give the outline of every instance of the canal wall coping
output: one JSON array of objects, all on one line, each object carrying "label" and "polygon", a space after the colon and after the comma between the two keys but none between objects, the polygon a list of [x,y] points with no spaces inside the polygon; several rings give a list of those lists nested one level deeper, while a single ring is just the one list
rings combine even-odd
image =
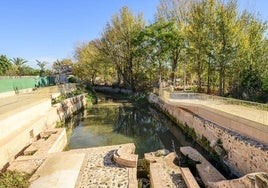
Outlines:
[{"label": "canal wall coping", "polygon": [[165,102],[165,101],[157,96],[158,95],[151,94],[148,99],[150,103],[154,104],[157,108],[161,110],[168,115],[182,127],[192,130],[196,136],[197,140],[204,141],[220,156],[226,165],[228,165],[232,172],[238,176],[242,176],[249,173],[260,172],[268,172],[268,166],[263,164],[268,164],[268,146],[250,138],[246,137],[223,126],[212,122],[190,111],[188,111],[174,104]]},{"label": "canal wall coping", "polygon": [[[229,113],[222,110],[216,109],[215,108],[213,104],[212,104],[210,108],[209,105],[203,105],[202,102],[197,101],[192,102],[190,99],[190,101],[169,99],[168,101],[172,103],[173,104],[191,111],[196,114],[215,123],[223,126],[230,129],[238,132],[239,133],[254,139],[267,145],[268,145],[268,125],[257,122],[250,119],[247,119],[236,114]],[[252,113],[249,111],[249,112],[245,111],[245,115],[246,114]],[[231,108],[236,108],[233,106],[229,106],[231,112]],[[258,115],[262,115],[260,111]],[[265,115],[263,116],[268,115],[268,114],[263,114]],[[239,108],[239,106],[236,107]]]}]

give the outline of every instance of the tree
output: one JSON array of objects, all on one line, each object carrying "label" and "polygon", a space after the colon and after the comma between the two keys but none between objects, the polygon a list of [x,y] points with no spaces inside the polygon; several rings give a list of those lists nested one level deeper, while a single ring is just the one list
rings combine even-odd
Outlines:
[{"label": "tree", "polygon": [[187,40],[189,43],[189,47],[190,47],[188,51],[189,55],[193,57],[192,67],[193,71],[195,71],[197,75],[197,82],[198,92],[202,92],[202,77],[204,70],[205,66],[204,63],[207,57],[206,54],[206,35],[207,37],[206,28],[206,18],[204,9],[205,7],[205,2],[203,1],[199,1],[191,4],[190,9],[189,20],[189,24],[187,28],[186,33]]},{"label": "tree", "polygon": [[53,64],[53,66],[52,66],[55,72],[59,74],[62,73],[64,73],[71,72],[73,67],[73,63],[71,59],[63,59],[61,60],[56,60]]},{"label": "tree", "polygon": [[23,69],[23,68],[25,65],[26,62],[27,64],[27,60],[26,60],[22,58],[16,57],[18,58],[15,58],[11,59],[11,61],[15,67],[15,68],[17,71],[17,75],[22,76],[24,74]]},{"label": "tree", "polygon": [[193,0],[160,0],[160,3],[158,7],[157,6],[157,11],[156,16],[155,16],[157,21],[166,21],[168,22],[173,21],[177,24],[181,26],[183,25],[185,26],[187,25],[188,17],[188,13],[190,5],[191,4]]},{"label": "tree", "polygon": [[219,95],[225,95],[227,80],[230,76],[229,72],[236,56],[238,45],[237,43],[238,39],[238,32],[237,21],[238,17],[237,4],[236,0],[223,1],[207,0],[205,1],[195,1],[191,3],[189,14],[189,24],[187,34],[190,46],[190,52],[194,59],[192,66],[197,75],[198,91],[201,91],[202,84],[205,80],[204,76],[206,75],[207,83],[207,92],[210,93],[210,88],[211,78],[214,77],[215,82],[217,80]]},{"label": "tree", "polygon": [[39,74],[41,77],[45,75],[44,74],[46,70],[46,65],[49,63],[44,61],[43,62],[38,60],[36,60],[38,67],[39,65],[40,70]]},{"label": "tree", "polygon": [[[231,95],[241,99],[263,101],[261,102],[266,102],[267,94],[266,95],[267,88],[265,87],[267,79],[266,78],[268,65],[267,56],[268,51],[267,44],[267,39],[265,39],[264,35],[267,28],[267,23],[263,22],[256,17],[251,13],[244,11],[237,22],[239,35],[238,36],[238,44],[237,55],[233,64],[232,65],[232,73]],[[262,99],[261,94],[263,97]]]},{"label": "tree", "polygon": [[135,49],[135,45],[133,41],[139,31],[143,28],[145,24],[143,20],[143,16],[141,14],[136,17],[132,14],[128,7],[123,7],[120,11],[119,15],[117,14],[112,17],[111,23],[108,23],[102,35],[102,47],[100,50],[113,62],[118,74],[118,83],[120,84],[122,77],[123,85],[126,87],[133,90],[137,90],[136,85],[138,82],[139,69],[140,65],[138,61],[136,61],[134,57]]},{"label": "tree", "polygon": [[23,74],[21,75],[30,76],[35,76],[39,75],[39,70],[38,70],[26,65],[25,64],[22,68],[22,72]]},{"label": "tree", "polygon": [[237,24],[236,20],[238,15],[237,8],[237,2],[235,1],[230,0],[226,5],[222,4],[219,4],[217,8],[219,20],[218,25],[217,23],[218,29],[218,34],[214,37],[216,37],[217,45],[217,55],[216,59],[217,63],[217,69],[219,76],[219,95],[224,95],[226,87],[226,79],[228,70],[230,70],[231,65],[236,56],[237,42],[236,44],[237,34]]},{"label": "tree", "polygon": [[99,40],[94,40],[77,47],[76,50],[76,55],[77,62],[74,67],[74,73],[80,78],[85,81],[90,81],[93,85],[95,82],[96,77],[104,78],[103,79],[104,83],[106,84],[109,82],[111,82],[111,78],[108,78],[109,73],[111,76],[112,72],[110,72],[111,68],[111,66],[108,61],[107,61],[99,54],[101,53],[98,48],[99,47],[100,48]]},{"label": "tree", "polygon": [[10,61],[7,57],[6,55],[1,55],[0,58],[0,76],[3,75],[5,75],[8,70],[11,69],[12,65]]},{"label": "tree", "polygon": [[[169,78],[174,82],[175,78],[175,73],[177,66],[179,58],[180,52],[184,46],[184,40],[181,35],[179,30],[174,22],[159,21],[148,26],[143,30],[142,30],[137,38],[137,43],[139,43],[139,52],[138,54],[139,56],[144,54],[147,59],[151,62],[150,68],[156,66],[158,70],[158,79],[160,83],[165,69],[171,68],[171,74]],[[148,53],[144,53],[145,50]]]}]

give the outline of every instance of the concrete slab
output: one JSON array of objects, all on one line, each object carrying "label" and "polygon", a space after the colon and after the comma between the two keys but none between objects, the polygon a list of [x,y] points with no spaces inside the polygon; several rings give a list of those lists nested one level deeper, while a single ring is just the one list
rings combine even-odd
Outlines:
[{"label": "concrete slab", "polygon": [[187,187],[183,179],[181,172],[180,167],[174,164],[173,162],[176,158],[176,154],[173,152],[166,155],[165,152],[162,152],[164,155],[157,156],[159,155],[157,154],[162,153],[157,151],[157,152],[146,153],[145,155],[145,159],[150,163],[150,182],[151,182],[150,186],[156,188],[160,187],[163,188],[169,187],[170,188],[174,188],[178,187],[183,188]]},{"label": "concrete slab", "polygon": [[31,177],[30,182],[30,188],[45,188],[49,187],[58,188],[73,188],[75,185],[82,163],[84,159],[85,155],[84,153],[78,153],[62,152],[49,157],[40,167],[35,174]]},{"label": "concrete slab", "polygon": [[190,169],[185,167],[184,167],[182,168],[181,169],[183,178],[187,186],[187,188],[198,188],[200,187],[194,177],[190,171]]},{"label": "concrete slab", "polygon": [[207,187],[208,186],[210,182],[216,182],[224,180],[226,180],[224,176],[200,154],[198,151],[191,147],[187,146],[188,147],[181,147],[180,150],[183,154],[183,155],[187,156],[191,159],[196,162],[200,162],[202,164],[197,164],[196,167],[201,178]]},{"label": "concrete slab", "polygon": [[33,174],[36,170],[37,169],[41,166],[42,163],[46,160],[47,156],[42,156],[38,155],[40,156],[19,156],[15,161],[11,162],[10,166],[8,168],[9,171],[13,171],[24,172],[29,174]]}]

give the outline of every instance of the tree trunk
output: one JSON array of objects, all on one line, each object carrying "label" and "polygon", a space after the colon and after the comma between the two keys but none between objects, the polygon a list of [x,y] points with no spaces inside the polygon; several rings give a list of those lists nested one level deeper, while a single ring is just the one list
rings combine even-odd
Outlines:
[{"label": "tree trunk", "polygon": [[175,50],[177,51],[173,53],[175,53],[173,57],[172,67],[170,68],[172,68],[171,77],[171,79],[174,86],[175,84],[175,73],[177,68],[179,55],[180,51],[179,50]]},{"label": "tree trunk", "polygon": [[209,60],[207,72],[207,94],[210,94],[211,93],[210,84],[210,79],[211,65],[211,61],[210,63],[211,59],[209,57]]},{"label": "tree trunk", "polygon": [[224,69],[220,68],[219,75],[219,96],[223,96],[223,81],[224,77],[223,74],[223,70]]},{"label": "tree trunk", "polygon": [[202,86],[201,81],[202,83],[201,75],[201,71],[198,71],[197,74],[198,79],[198,83],[197,87],[198,85],[197,91],[200,92],[202,91]]},{"label": "tree trunk", "polygon": [[202,80],[201,76],[202,72],[201,61],[199,55],[197,57],[197,73],[198,81],[197,90],[198,92],[202,92]]}]

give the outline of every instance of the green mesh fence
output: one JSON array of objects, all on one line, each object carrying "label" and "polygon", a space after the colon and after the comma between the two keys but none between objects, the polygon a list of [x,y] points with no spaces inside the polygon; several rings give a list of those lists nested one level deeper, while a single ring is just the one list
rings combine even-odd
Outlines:
[{"label": "green mesh fence", "polygon": [[5,92],[22,90],[23,89],[33,88],[38,87],[42,87],[52,85],[56,84],[55,83],[55,77],[53,76],[49,76],[45,77],[24,77],[14,78],[0,77],[0,93]]}]

